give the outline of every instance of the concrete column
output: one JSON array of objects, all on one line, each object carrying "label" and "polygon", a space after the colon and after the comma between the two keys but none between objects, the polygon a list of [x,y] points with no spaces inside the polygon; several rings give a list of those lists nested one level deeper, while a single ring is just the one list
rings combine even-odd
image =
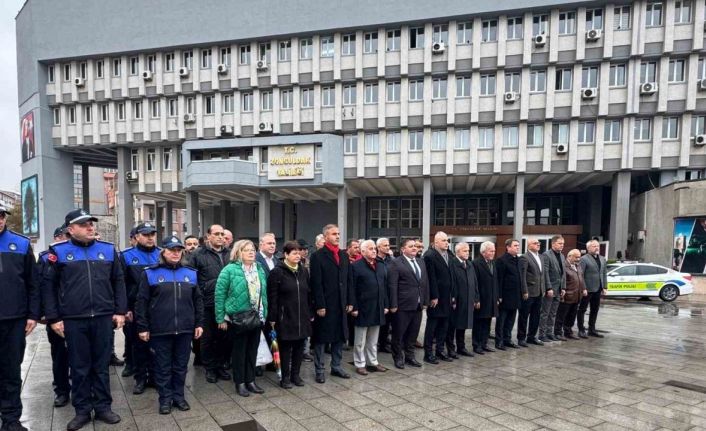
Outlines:
[{"label": "concrete column", "polygon": [[367,202],[365,198],[360,198],[359,215],[358,224],[359,222],[359,231],[362,238],[368,238],[367,233]]},{"label": "concrete column", "polygon": [[199,222],[199,197],[198,192],[192,191],[186,191],[186,225],[188,234],[192,234],[198,237],[202,234],[200,229]]},{"label": "concrete column", "polygon": [[602,226],[602,186],[591,186],[588,191],[590,204],[589,225],[589,230],[588,235],[590,238],[604,234],[601,230]]},{"label": "concrete column", "polygon": [[265,233],[271,231],[270,222],[270,191],[265,189],[261,189],[259,193],[259,209],[258,211],[259,219],[258,223],[259,227],[258,231],[259,235],[257,236],[261,236]]},{"label": "concrete column", "polygon": [[340,235],[340,245],[343,249],[347,240],[347,225],[347,190],[345,185],[338,189],[337,196],[337,223],[339,227]]},{"label": "concrete column", "polygon": [[349,232],[350,238],[362,238],[359,229],[360,210],[360,206],[361,198],[353,198],[351,207],[349,207],[348,216],[348,226],[350,226]]},{"label": "concrete column", "polygon": [[509,194],[507,193],[502,193],[501,196],[501,206],[502,210],[501,215],[501,224],[504,225],[508,225],[509,221],[507,214],[507,210],[509,207],[510,200],[509,199]]},{"label": "concrete column", "polygon": [[165,237],[165,230],[163,224],[164,219],[163,214],[163,207],[161,206],[159,201],[155,201],[155,220],[154,220],[157,230],[157,242],[161,241],[161,239]]},{"label": "concrete column", "polygon": [[294,213],[294,205],[292,199],[284,200],[283,209],[283,240],[286,241],[297,239],[295,238]]},{"label": "concrete column", "polygon": [[619,250],[624,258],[627,247],[630,193],[631,179],[631,173],[628,171],[623,171],[615,174],[613,178],[611,201],[611,206],[609,236],[610,245],[609,250],[609,258],[616,258]]},{"label": "concrete column", "polygon": [[134,225],[134,221],[133,198],[130,189],[129,184],[126,179],[126,173],[130,168],[130,150],[124,147],[118,147],[117,152],[118,169],[116,185],[116,209],[118,225],[117,245],[121,250],[127,248],[129,244],[129,234],[131,229]]},{"label": "concrete column", "polygon": [[523,232],[524,218],[524,206],[525,184],[525,179],[524,175],[517,175],[515,181],[514,208],[514,215],[513,234],[514,238],[521,242]]},{"label": "concrete column", "polygon": [[82,208],[88,212],[91,213],[90,202],[89,166],[86,164],[81,164],[82,182]]},{"label": "concrete column", "polygon": [[[168,200],[165,204],[165,225],[164,236],[171,236],[173,229],[174,231],[173,224],[173,202]],[[161,237],[156,240],[161,241]]]},{"label": "concrete column", "polygon": [[229,225],[230,225],[228,217],[230,205],[230,200],[221,200],[219,207],[219,214],[218,218],[224,229],[230,229]]},{"label": "concrete column", "polygon": [[426,251],[430,246],[430,232],[432,221],[431,217],[432,213],[432,198],[433,200],[432,191],[432,182],[430,177],[425,177],[423,180],[423,191],[422,214],[422,240]]}]

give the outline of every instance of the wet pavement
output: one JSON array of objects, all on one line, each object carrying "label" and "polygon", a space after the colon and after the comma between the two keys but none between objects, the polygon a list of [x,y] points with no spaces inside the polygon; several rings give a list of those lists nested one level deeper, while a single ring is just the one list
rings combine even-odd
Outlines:
[{"label": "wet pavement", "polygon": [[[268,372],[257,381],[266,391],[265,395],[242,398],[235,395],[232,382],[206,383],[203,369],[191,367],[187,378],[187,398],[193,410],[164,416],[157,414],[157,393],[152,388],[142,395],[132,395],[133,379],[120,377],[121,368],[111,368],[111,384],[114,410],[122,416],[122,423],[112,426],[99,423],[83,428],[89,430],[165,430],[242,431],[258,429],[254,421],[267,431],[334,430],[539,430],[706,429],[706,337],[704,333],[706,297],[694,295],[669,304],[656,300],[606,300],[601,310],[598,326],[606,338],[554,343],[548,346],[498,352],[415,369],[395,370],[389,354],[379,354],[380,362],[392,370],[363,377],[353,373],[353,365],[345,364],[352,377],[348,380],[327,376],[327,384],[316,384],[313,379],[313,364],[305,363],[303,374],[307,386],[286,391],[278,388],[275,374]],[[64,430],[74,412],[71,406],[54,410],[49,346],[44,328],[40,326],[29,338],[23,369],[23,424],[33,430]],[[351,361],[351,352],[345,352],[344,360]],[[122,337],[118,335],[115,344],[122,346]],[[423,353],[418,349],[417,357],[420,361]]]}]

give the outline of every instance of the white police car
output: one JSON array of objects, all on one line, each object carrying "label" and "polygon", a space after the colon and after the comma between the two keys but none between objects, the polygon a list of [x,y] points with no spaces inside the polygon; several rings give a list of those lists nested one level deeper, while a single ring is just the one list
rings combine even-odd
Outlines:
[{"label": "white police car", "polygon": [[606,296],[623,297],[646,297],[655,296],[667,302],[673,301],[679,296],[693,293],[692,276],[689,274],[681,273],[665,267],[651,263],[621,262],[607,265],[608,287]]}]

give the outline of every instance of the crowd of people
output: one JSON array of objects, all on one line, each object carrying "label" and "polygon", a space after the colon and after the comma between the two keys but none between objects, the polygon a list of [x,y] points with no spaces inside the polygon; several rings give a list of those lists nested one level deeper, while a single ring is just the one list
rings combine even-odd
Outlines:
[{"label": "crowd of people", "polygon": [[[122,329],[125,336],[123,377],[134,376],[133,394],[140,394],[153,385],[159,393],[159,413],[191,409],[183,394],[189,359],[194,352],[194,365],[203,365],[207,382],[234,381],[236,393],[244,397],[265,392],[255,380],[264,370],[257,365],[258,349],[275,333],[280,351],[282,389],[305,385],[301,375],[302,361],[313,359],[316,383],[326,382],[326,354],[330,354],[330,375],[344,379],[351,377],[342,364],[343,349],[352,349],[355,373],[364,375],[389,371],[378,359],[378,352],[391,353],[395,368],[421,367],[414,350],[423,347],[423,362],[432,365],[507,349],[604,335],[595,330],[598,310],[607,285],[606,264],[596,241],[588,241],[585,256],[575,249],[563,255],[564,239],[558,234],[551,239],[550,249],[540,253],[540,242],[533,237],[527,240],[527,252],[521,255],[518,239],[505,240],[503,254],[496,258],[496,244],[485,241],[480,247],[480,255],[471,261],[469,243],[450,244],[447,234],[438,231],[426,252],[420,239],[403,239],[397,256],[392,252],[389,239],[350,240],[342,247],[339,227],[329,223],[315,239],[313,253],[304,239],[287,241],[278,252],[275,234],[264,233],[257,246],[249,239],[234,240],[231,232],[219,225],[209,226],[205,238],[168,236],[157,245],[157,227],[143,222],[131,230],[131,247],[118,253],[112,244],[96,239],[95,218],[80,208],[66,215],[64,225],[55,231],[55,242],[35,260],[30,240],[5,228],[7,209],[0,206],[0,286],[6,298],[0,304],[0,316],[2,431],[21,431],[20,370],[26,338],[40,321],[46,322],[51,351],[56,408],[72,403],[76,414],[66,427],[76,431],[95,419],[112,425],[122,419],[111,409],[109,366],[123,363],[114,354],[114,329]],[[422,344],[418,340],[424,312],[427,318]],[[489,344],[492,318],[495,322],[494,348]],[[588,326],[583,318],[590,306]],[[472,344],[466,344],[468,330]]]}]

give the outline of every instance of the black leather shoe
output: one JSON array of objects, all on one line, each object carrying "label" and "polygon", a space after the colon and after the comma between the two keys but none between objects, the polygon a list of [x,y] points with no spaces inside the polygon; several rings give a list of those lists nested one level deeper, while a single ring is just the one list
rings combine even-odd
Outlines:
[{"label": "black leather shoe", "polygon": [[554,335],[554,339],[558,341],[567,341],[567,337],[566,339],[563,335]]},{"label": "black leather shoe", "polygon": [[110,410],[107,410],[102,412],[96,412],[94,416],[95,420],[103,422],[107,424],[116,424],[121,421],[121,417],[115,413]]},{"label": "black leather shoe", "polygon": [[504,346],[516,349],[519,348],[518,345],[512,342],[508,343],[504,343]]},{"label": "black leather shoe", "polygon": [[590,336],[598,338],[604,338],[604,335],[601,334],[595,331],[589,331],[588,334]]},{"label": "black leather shoe", "polygon": [[578,332],[578,336],[583,339],[589,338],[588,337],[587,332],[585,330],[581,330]]},{"label": "black leather shoe", "polygon": [[540,340],[535,338],[532,338],[527,340],[527,343],[536,345],[540,346],[544,345],[544,342]]},{"label": "black leather shoe", "polygon": [[110,366],[121,366],[125,365],[125,361],[121,360],[114,354],[112,354],[110,360]]},{"label": "black leather shoe", "polygon": [[121,373],[121,376],[127,378],[125,377],[130,377],[134,375],[135,373],[135,368],[129,365],[126,365],[123,369]]},{"label": "black leather shoe", "polygon": [[448,357],[452,359],[459,359],[459,357],[457,353],[451,350],[448,353]]},{"label": "black leather shoe", "polygon": [[285,379],[283,378],[280,382],[280,387],[282,387],[284,389],[291,389],[294,387],[289,379]]},{"label": "black leather shoe", "polygon": [[207,382],[212,383],[217,383],[218,379],[218,376],[216,372],[211,370],[207,370],[206,374],[206,378]]},{"label": "black leather shoe", "polygon": [[22,425],[19,421],[14,421],[16,422],[9,423],[5,425],[2,427],[2,431],[28,431],[28,429]]},{"label": "black leather shoe", "polygon": [[315,379],[316,382],[320,384],[326,383],[325,382],[325,375],[323,374],[316,374]]},{"label": "black leather shoe", "polygon": [[146,385],[146,381],[144,380],[137,380],[133,389],[133,394],[137,395],[142,394],[145,392]]},{"label": "black leather shoe", "polygon": [[336,376],[344,379],[348,379],[351,377],[350,374],[347,373],[341,369],[332,369],[331,371],[331,375],[334,376]]},{"label": "black leather shoe", "polygon": [[394,366],[399,369],[404,369],[405,367],[404,361],[400,360],[395,360],[394,362]]},{"label": "black leather shoe", "polygon": [[305,384],[301,377],[297,375],[292,375],[291,380],[292,383],[296,386],[300,387],[305,386]]},{"label": "black leather shoe", "polygon": [[240,383],[242,384],[236,384],[236,393],[240,396],[244,397],[248,397],[250,396],[250,392],[247,389],[244,383]]},{"label": "black leather shoe", "polygon": [[506,347],[502,344],[496,343],[495,345],[495,349],[503,351],[507,350],[506,349]]},{"label": "black leather shoe", "polygon": [[492,348],[487,346],[483,346],[482,349],[485,352],[493,352],[496,351]]},{"label": "black leather shoe", "polygon": [[519,340],[517,344],[518,346],[523,347],[528,347],[528,345],[526,341],[524,340]]},{"label": "black leather shoe", "polygon": [[469,357],[473,357],[475,355],[466,349],[464,348],[457,351],[458,355],[463,356]]},{"label": "black leather shoe", "polygon": [[91,418],[90,415],[76,415],[67,425],[67,431],[75,431],[80,429],[91,422]]},{"label": "black leather shoe", "polygon": [[424,362],[431,364],[435,364],[433,365],[439,364],[439,363],[438,359],[434,356],[429,355],[425,355],[424,359]]},{"label": "black leather shoe", "polygon": [[314,359],[312,355],[308,353],[304,353],[303,356],[303,361],[308,362],[312,362]]},{"label": "black leather shoe", "polygon": [[481,348],[474,348],[473,351],[476,354],[480,355],[484,355],[485,353],[483,349]]},{"label": "black leather shoe", "polygon": [[567,339],[577,340],[580,338],[578,337],[572,333],[571,333],[567,335],[566,336]]},{"label": "black leather shoe", "polygon": [[226,381],[230,381],[232,377],[230,373],[227,371],[223,369],[220,369],[216,371],[216,372],[218,379]]},{"label": "black leather shoe", "polygon": [[174,401],[173,404],[178,410],[182,411],[186,411],[190,410],[190,406],[186,400],[181,400],[179,401]]},{"label": "black leather shoe", "polygon": [[438,352],[435,356],[437,359],[446,362],[453,362],[453,359],[449,356],[441,352]]},{"label": "black leather shoe", "polygon": [[415,358],[405,359],[405,364],[418,368],[422,366],[422,364],[418,362]]},{"label": "black leather shoe", "polygon": [[254,382],[244,384],[249,392],[259,394],[263,394],[265,391],[261,388]]},{"label": "black leather shoe", "polygon": [[172,409],[172,404],[170,403],[163,403],[165,404],[160,404],[158,411],[160,415],[167,415],[171,413]]},{"label": "black leather shoe", "polygon": [[57,394],[59,395],[55,395],[54,402],[54,407],[59,408],[66,406],[69,402],[70,400],[69,395],[65,394]]}]

